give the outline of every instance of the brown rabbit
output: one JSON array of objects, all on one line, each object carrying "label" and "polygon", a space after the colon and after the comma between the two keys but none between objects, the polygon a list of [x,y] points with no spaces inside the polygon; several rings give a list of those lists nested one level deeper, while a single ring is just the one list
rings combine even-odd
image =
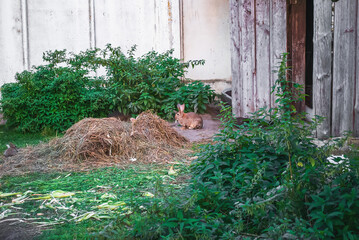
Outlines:
[{"label": "brown rabbit", "polygon": [[10,144],[6,146],[9,148],[5,150],[4,155],[6,157],[8,157],[16,155],[16,154],[18,151],[17,147],[12,143],[8,143]]},{"label": "brown rabbit", "polygon": [[182,125],[182,129],[188,128],[189,129],[201,129],[203,126],[203,120],[201,116],[193,112],[185,113],[184,112],[185,106],[183,103],[182,105],[178,104],[177,107],[179,111],[179,112],[176,113],[175,118],[177,122],[181,125]]}]

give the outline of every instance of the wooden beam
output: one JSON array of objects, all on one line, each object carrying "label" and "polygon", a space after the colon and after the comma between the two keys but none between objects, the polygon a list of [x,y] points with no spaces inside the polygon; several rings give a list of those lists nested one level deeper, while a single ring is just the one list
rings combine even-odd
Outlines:
[{"label": "wooden beam", "polygon": [[271,4],[270,1],[264,0],[257,0],[255,8],[256,8],[255,29],[255,62],[256,60],[255,69],[256,73],[255,77],[256,81],[254,82],[255,94],[255,103],[254,110],[256,111],[265,106],[271,107],[271,96],[270,92],[271,86],[271,60],[270,53],[271,55],[270,46],[270,20],[271,16],[270,7]]},{"label": "wooden beam", "polygon": [[242,83],[240,80],[240,36],[239,13],[239,4],[238,0],[230,0],[231,32],[231,62],[232,84],[232,100],[233,114],[237,116],[242,116],[243,112],[241,107],[242,99]]},{"label": "wooden beam", "polygon": [[357,18],[356,25],[357,23],[356,30],[356,42],[356,68],[355,87],[356,85],[354,96],[355,100],[354,113],[354,125],[353,134],[355,137],[359,137],[359,4],[357,4],[357,8],[356,17]]},{"label": "wooden beam", "polygon": [[256,7],[256,0],[239,0],[239,10],[240,46],[240,76],[239,80],[242,85],[242,98],[240,103],[241,111],[240,109],[241,115],[238,117],[248,117],[248,113],[255,111],[255,100],[257,96],[256,87],[256,63],[255,59],[256,53],[255,27]]},{"label": "wooden beam", "polygon": [[314,21],[313,54],[313,99],[315,115],[321,116],[325,118],[321,125],[317,129],[317,137],[321,139],[329,138],[331,134],[331,90],[332,72],[331,68],[332,60],[332,33],[331,29],[332,25],[332,2],[325,0],[314,0]]},{"label": "wooden beam", "polygon": [[[287,39],[286,35],[287,29],[287,6],[286,1],[280,0],[273,0],[269,2],[271,3],[270,10],[271,19],[270,20],[270,58],[271,72],[270,76],[271,76],[270,86],[273,86],[277,78],[277,73],[273,72],[273,70],[277,70],[281,60],[280,59],[281,54],[287,52]],[[276,97],[273,95],[271,95],[271,107],[276,107],[276,102],[275,104]]]},{"label": "wooden beam", "polygon": [[355,84],[356,50],[357,8],[357,0],[348,0],[344,1],[339,1],[335,3],[334,39],[333,78],[333,94],[332,117],[332,134],[335,136],[341,136],[347,131],[352,131],[354,123],[354,104],[355,98],[354,94]]}]

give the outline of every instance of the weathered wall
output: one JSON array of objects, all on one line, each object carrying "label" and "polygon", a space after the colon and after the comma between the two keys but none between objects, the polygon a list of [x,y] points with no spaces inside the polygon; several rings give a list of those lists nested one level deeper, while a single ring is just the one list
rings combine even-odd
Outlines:
[{"label": "weathered wall", "polygon": [[271,94],[271,88],[275,82],[276,76],[272,73],[278,65],[280,54],[286,52],[286,1],[280,0],[274,0],[270,1],[262,0],[231,0],[231,38],[232,60],[232,97],[234,114],[238,117],[248,117],[252,112],[256,111],[265,106],[270,107],[274,106],[275,100]]},{"label": "weathered wall", "polygon": [[14,81],[14,74],[18,71],[23,70],[26,66],[25,60],[24,56],[26,55],[26,49],[23,48],[23,25],[22,12],[21,10],[23,6],[20,1],[8,0],[2,0],[0,3],[0,74],[0,86],[2,83]]},{"label": "weathered wall", "polygon": [[[359,8],[359,4],[357,0],[338,1],[332,7],[332,3],[322,0],[315,0],[314,17],[314,55],[313,76],[314,110],[316,115],[326,117],[322,124],[317,128],[317,136],[320,138],[326,138],[332,136],[341,136],[349,131],[355,136],[359,137],[359,67],[358,63],[359,55],[359,34],[359,17],[358,12]],[[334,22],[331,10],[334,6]]]},{"label": "weathered wall", "polygon": [[89,0],[78,0],[74,1],[62,0],[51,1],[45,0],[27,0],[27,24],[29,53],[28,57],[30,66],[42,64],[42,55],[45,50],[65,49],[76,52],[90,47],[90,40],[89,7]]},{"label": "weathered wall", "polygon": [[109,0],[95,0],[94,6],[95,12],[96,46],[102,48],[109,42],[115,45],[128,49],[135,44],[138,45],[137,54],[141,55],[152,49],[161,52],[174,48],[176,57],[180,57],[180,45],[179,0],[135,0],[123,0],[119,1]]},{"label": "weathered wall", "polygon": [[135,44],[137,45],[137,55],[141,55],[151,50],[163,52],[171,48],[175,49],[175,57],[182,57],[186,60],[195,59],[206,59],[206,65],[189,71],[187,77],[197,80],[210,80],[219,89],[224,87],[222,82],[230,81],[231,76],[230,65],[229,34],[229,11],[228,0],[87,0],[58,0],[54,1],[46,0],[0,0],[0,86],[4,83],[13,82],[15,73],[42,63],[42,53],[47,50],[64,49],[76,52],[92,47],[103,47],[108,43],[121,47],[125,51]]},{"label": "weathered wall", "polygon": [[218,91],[231,86],[231,63],[230,40],[230,15],[229,0],[183,0],[182,4],[183,12],[182,18],[183,22],[182,28],[183,30],[183,56],[184,60],[199,59],[205,59],[207,63],[203,66],[199,66],[194,69],[189,69],[187,76],[188,78],[203,80],[213,85]]}]

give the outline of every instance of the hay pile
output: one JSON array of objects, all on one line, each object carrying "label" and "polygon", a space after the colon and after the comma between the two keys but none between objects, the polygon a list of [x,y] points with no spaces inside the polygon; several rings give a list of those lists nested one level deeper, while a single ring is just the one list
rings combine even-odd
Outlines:
[{"label": "hay pile", "polygon": [[101,119],[87,118],[80,121],[67,130],[65,134],[62,138],[56,139],[50,142],[50,146],[60,152],[65,159],[78,160],[82,161],[85,160],[95,160],[108,161],[111,156],[124,154],[128,149],[128,145],[132,144],[129,134],[130,128],[129,124],[122,121],[116,118],[105,118]]},{"label": "hay pile", "polygon": [[149,110],[140,114],[132,123],[132,129],[131,136],[138,137],[143,139],[147,139],[150,141],[154,141],[160,143],[168,144],[174,146],[183,146],[184,142],[185,143],[189,141],[172,128],[171,128],[167,122],[160,118],[156,115],[151,113]]},{"label": "hay pile", "polygon": [[40,172],[68,170],[86,170],[100,166],[123,165],[138,163],[167,163],[179,160],[186,159],[191,151],[185,147],[188,143],[187,139],[180,135],[170,127],[168,123],[157,116],[149,112],[144,112],[138,116],[133,123],[124,122],[116,118],[106,118],[100,119],[90,118],[84,119],[77,123],[67,130],[63,137],[54,139],[48,143],[32,147],[21,149],[17,155],[8,159],[0,167],[0,176],[4,174],[19,174],[27,172]]}]

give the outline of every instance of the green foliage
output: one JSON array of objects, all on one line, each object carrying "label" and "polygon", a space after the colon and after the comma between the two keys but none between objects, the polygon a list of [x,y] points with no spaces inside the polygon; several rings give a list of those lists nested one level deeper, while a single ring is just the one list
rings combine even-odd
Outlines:
[{"label": "green foliage", "polygon": [[118,234],[125,239],[239,239],[243,238],[288,239],[357,239],[359,232],[357,217],[359,213],[358,176],[358,160],[352,157],[350,161],[344,160],[339,164],[332,164],[326,160],[330,153],[332,147],[328,145],[318,147],[312,143],[312,131],[321,119],[317,117],[310,123],[303,121],[303,115],[297,113],[293,103],[303,99],[299,86],[287,80],[286,54],[278,70],[278,79],[273,90],[276,95],[277,107],[272,109],[262,109],[254,113],[250,119],[241,126],[237,125],[230,108],[224,105],[222,109],[223,128],[211,144],[204,145],[200,150],[191,168],[192,182],[187,188],[182,188],[180,197],[162,190],[159,183],[157,190],[163,194],[162,200],[152,199],[146,206],[146,212],[139,207],[134,212],[135,219],[130,220],[120,217],[116,223],[104,230],[104,234],[116,233],[111,238]]},{"label": "green foliage", "polygon": [[213,102],[214,98],[214,92],[210,88],[202,83],[198,82],[186,85],[181,81],[188,67],[204,64],[204,60],[181,63],[179,59],[172,57],[173,49],[162,54],[152,51],[144,55],[137,59],[135,59],[134,55],[136,48],[134,47],[128,52],[128,56],[121,52],[119,48],[113,48],[108,44],[104,55],[108,56],[104,65],[107,69],[107,76],[109,80],[110,93],[114,108],[125,114],[138,114],[146,110],[151,109],[162,117],[172,119],[174,115],[173,112],[177,104],[187,99],[186,104],[188,110],[197,111],[203,113],[205,109],[205,104]]},{"label": "green foliage", "polygon": [[[199,205],[209,211],[224,213],[228,218],[228,222],[237,222],[240,226],[231,226],[234,236],[248,233],[274,239],[285,238],[291,236],[297,238],[310,238],[314,236],[321,239],[334,237],[351,239],[359,234],[358,221],[351,218],[359,214],[357,206],[354,202],[359,200],[358,190],[358,167],[347,161],[345,167],[337,165],[331,166],[326,159],[330,152],[330,146],[317,147],[312,142],[312,131],[321,120],[318,116],[310,123],[305,122],[303,115],[297,113],[293,103],[303,99],[300,86],[287,80],[286,53],[278,70],[278,79],[273,90],[276,94],[278,107],[269,110],[263,109],[253,113],[252,119],[240,126],[236,126],[229,109],[224,108],[224,130],[217,136],[215,144],[204,146],[198,158],[193,167],[194,179],[194,185],[199,193]],[[351,183],[345,186],[345,182]]]},{"label": "green foliage", "polygon": [[17,83],[6,84],[1,88],[2,96],[1,105],[2,111],[10,127],[18,127],[19,131],[34,132],[39,132],[46,128],[50,128],[56,131],[64,131],[74,123],[86,117],[105,116],[108,112],[109,101],[105,97],[105,89],[101,87],[102,81],[98,78],[86,76],[89,72],[85,70],[78,70],[71,67],[64,67],[54,66],[52,61],[48,65],[40,66],[31,71],[25,71],[16,75]]},{"label": "green foliage", "polygon": [[203,83],[199,81],[195,81],[186,85],[182,85],[179,89],[171,94],[168,99],[164,101],[165,103],[162,108],[162,109],[168,118],[173,118],[173,112],[178,111],[176,107],[177,103],[185,104],[185,111],[193,111],[199,113],[204,113],[206,110],[206,105],[210,103],[214,102],[215,95],[214,91],[210,87],[210,86]]},{"label": "green foliage", "polygon": [[[169,119],[173,118],[176,104],[185,102],[188,111],[204,112],[206,104],[214,101],[214,91],[202,83],[197,82],[186,85],[182,80],[187,68],[205,64],[204,60],[192,61],[182,63],[179,59],[172,57],[173,49],[162,54],[152,51],[138,58],[135,58],[136,45],[126,55],[118,48],[107,45],[105,49],[89,49],[78,54],[71,53],[67,54],[66,50],[45,52],[43,56],[46,65],[35,67],[30,71],[25,71],[16,75],[17,82],[3,85],[1,89],[2,97],[0,104],[2,111],[10,126],[15,127],[22,131],[33,132],[39,132],[46,128],[57,131],[64,131],[76,122],[86,117],[103,117],[116,110],[129,115],[137,114],[150,109],[162,117]],[[98,69],[105,69],[106,76],[95,77]]]}]

